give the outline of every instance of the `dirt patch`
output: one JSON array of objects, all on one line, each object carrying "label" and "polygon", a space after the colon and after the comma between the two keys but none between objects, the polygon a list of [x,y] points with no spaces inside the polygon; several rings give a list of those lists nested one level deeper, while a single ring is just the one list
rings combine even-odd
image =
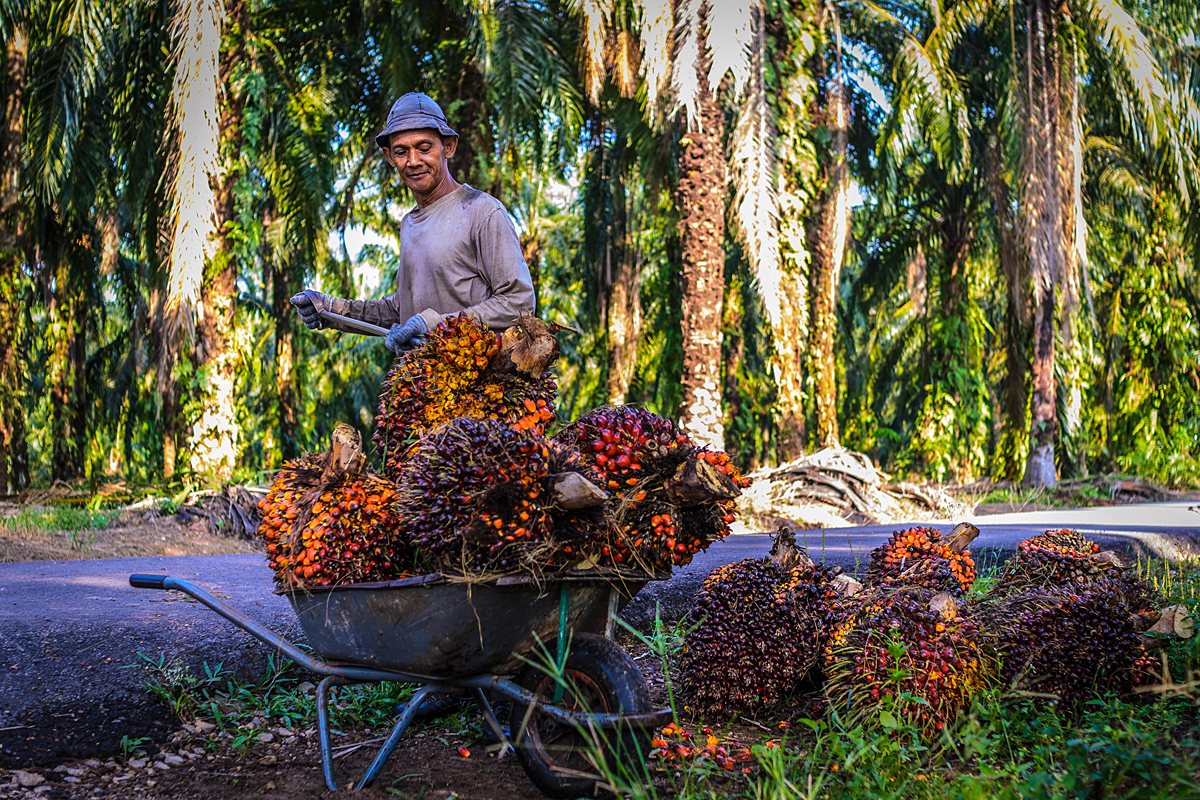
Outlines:
[{"label": "dirt patch", "polygon": [[0,526],[0,563],[34,561],[166,556],[235,554],[264,552],[258,541],[239,536],[227,536],[216,530],[208,518],[189,514],[161,515],[154,511],[115,512],[105,525],[93,529],[59,530],[40,526],[39,507],[9,507]]}]

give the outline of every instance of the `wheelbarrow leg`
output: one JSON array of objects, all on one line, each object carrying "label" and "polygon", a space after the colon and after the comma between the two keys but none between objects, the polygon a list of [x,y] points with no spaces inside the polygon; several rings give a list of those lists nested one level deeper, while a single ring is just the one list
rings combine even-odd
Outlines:
[{"label": "wheelbarrow leg", "polygon": [[487,698],[486,694],[482,688],[474,688],[472,691],[474,700],[484,719],[500,744],[500,750],[497,760],[501,759],[512,748],[508,738],[504,733],[495,716],[490,703]]},{"label": "wheelbarrow leg", "polygon": [[321,681],[317,690],[317,717],[322,767],[327,788],[331,791],[338,791],[333,771],[328,715],[328,691],[332,686],[343,685],[347,682],[338,676],[328,676]]},{"label": "wheelbarrow leg", "polygon": [[431,685],[423,685],[416,690],[409,701],[391,733],[355,790],[360,790],[372,784],[397,745],[401,737],[411,722],[417,710],[427,696],[438,691],[438,687]]}]

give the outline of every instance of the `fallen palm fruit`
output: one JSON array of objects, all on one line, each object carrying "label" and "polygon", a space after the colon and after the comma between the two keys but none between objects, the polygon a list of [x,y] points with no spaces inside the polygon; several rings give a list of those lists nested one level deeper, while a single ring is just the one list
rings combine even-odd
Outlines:
[{"label": "fallen palm fruit", "polygon": [[635,564],[652,570],[690,563],[694,554],[727,535],[735,514],[732,500],[749,481],[739,474],[726,454],[696,448],[670,421],[641,408],[604,406],[584,415],[553,438],[560,446],[577,448],[599,475],[603,487],[613,493],[609,506],[610,528],[608,546],[611,563]]},{"label": "fallen palm fruit", "polygon": [[1140,631],[1146,623],[1128,607],[1121,585],[1115,580],[1099,579],[1078,587],[1054,587],[1012,595],[997,603],[982,603],[967,611],[977,620],[987,645],[1000,659],[999,679],[1005,684],[1028,690],[1045,701],[1056,699],[1069,708],[1106,691],[1127,692],[1135,681],[1135,664],[1143,653]]},{"label": "fallen palm fruit", "polygon": [[736,763],[754,760],[754,756],[747,747],[735,745],[733,751],[717,736],[712,728],[707,726],[701,727],[696,734],[671,722],[652,737],[650,758],[665,766],[671,765],[711,763],[723,770],[733,770]]},{"label": "fallen palm fruit", "polygon": [[876,590],[862,597],[859,605],[832,632],[824,653],[825,693],[830,705],[848,725],[911,725],[926,739],[935,738],[968,707],[971,697],[987,684],[992,667],[979,646],[976,625],[970,620],[931,609],[929,592],[907,587],[896,591]]},{"label": "fallen palm fruit", "polygon": [[[383,454],[385,475],[393,475],[410,455],[421,436],[459,417],[499,420],[514,428],[544,433],[546,423],[553,419],[556,384],[548,370],[533,377],[519,370],[491,369],[492,360],[501,354],[501,340],[473,317],[462,315],[448,319],[429,334],[427,343],[400,356],[385,380],[376,421],[375,444]],[[543,362],[531,357],[521,361],[527,368]],[[515,334],[509,341],[524,341]],[[552,352],[557,355],[557,341]]]},{"label": "fallen palm fruit", "polygon": [[943,539],[941,532],[933,528],[919,527],[894,532],[888,541],[871,552],[867,580],[870,585],[882,587],[896,587],[909,586],[961,594],[969,589],[978,574],[970,552],[964,548],[979,534],[978,529],[964,522]]},{"label": "fallen palm fruit", "polygon": [[771,707],[791,692],[816,664],[820,656],[829,620],[828,614],[836,595],[831,581],[836,570],[809,562],[785,569],[768,559],[747,559],[714,570],[706,580],[688,617],[693,626],[685,639],[680,664],[680,692],[698,713],[720,716],[751,714]]}]

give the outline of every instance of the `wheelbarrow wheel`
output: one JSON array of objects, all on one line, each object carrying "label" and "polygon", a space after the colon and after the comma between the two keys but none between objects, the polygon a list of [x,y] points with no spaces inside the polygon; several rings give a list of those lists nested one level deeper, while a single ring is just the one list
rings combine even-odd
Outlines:
[{"label": "wheelbarrow wheel", "polygon": [[[590,729],[557,721],[527,705],[514,700],[510,719],[515,736],[516,755],[531,780],[545,795],[556,799],[598,795],[605,776],[598,768],[601,757],[609,774],[638,774],[649,750],[650,732],[626,726]],[[565,687],[558,707],[573,711],[631,714],[646,713],[652,709],[649,689],[637,666],[622,648],[601,636],[575,633],[565,663]],[[517,683],[546,703],[553,703],[556,681],[546,669],[530,663],[518,676]],[[556,642],[547,647],[550,653],[557,653]]]}]

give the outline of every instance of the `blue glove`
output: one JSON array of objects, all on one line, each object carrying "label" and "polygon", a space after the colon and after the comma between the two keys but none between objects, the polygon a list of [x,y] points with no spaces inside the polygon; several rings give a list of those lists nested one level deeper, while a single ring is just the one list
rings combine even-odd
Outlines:
[{"label": "blue glove", "polygon": [[396,354],[400,354],[425,343],[423,335],[428,332],[428,328],[421,315],[414,315],[404,324],[394,324],[388,333],[385,340],[387,346]]}]

